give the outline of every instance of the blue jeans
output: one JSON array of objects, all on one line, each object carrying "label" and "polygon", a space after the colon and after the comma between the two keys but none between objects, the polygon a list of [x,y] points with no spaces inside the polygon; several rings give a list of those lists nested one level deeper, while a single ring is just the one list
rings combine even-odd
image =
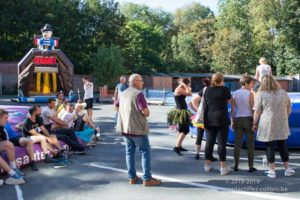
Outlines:
[{"label": "blue jeans", "polygon": [[140,136],[134,137],[128,136],[124,136],[124,138],[126,145],[126,162],[128,171],[128,175],[129,179],[135,178],[136,176],[135,161],[135,154],[136,146],[139,146],[139,151],[141,155],[142,159],[141,161],[143,170],[143,180],[147,181],[151,179],[152,178],[151,173],[151,159],[150,146],[148,136]]}]

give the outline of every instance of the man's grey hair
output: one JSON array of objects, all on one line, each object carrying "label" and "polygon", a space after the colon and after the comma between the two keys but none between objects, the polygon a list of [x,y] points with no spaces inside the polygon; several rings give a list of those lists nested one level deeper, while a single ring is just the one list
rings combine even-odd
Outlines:
[{"label": "man's grey hair", "polygon": [[142,75],[139,74],[134,74],[130,75],[130,76],[128,80],[130,86],[133,86],[134,80],[138,77]]}]

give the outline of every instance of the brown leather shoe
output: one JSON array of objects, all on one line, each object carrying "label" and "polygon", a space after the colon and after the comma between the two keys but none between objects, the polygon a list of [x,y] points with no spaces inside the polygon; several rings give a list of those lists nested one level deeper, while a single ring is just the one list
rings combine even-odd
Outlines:
[{"label": "brown leather shoe", "polygon": [[153,186],[161,184],[161,180],[156,179],[152,178],[150,180],[144,181],[143,180],[143,185],[146,186]]},{"label": "brown leather shoe", "polygon": [[140,179],[140,177],[136,176],[135,178],[129,179],[129,183],[132,184],[137,184],[137,183]]}]

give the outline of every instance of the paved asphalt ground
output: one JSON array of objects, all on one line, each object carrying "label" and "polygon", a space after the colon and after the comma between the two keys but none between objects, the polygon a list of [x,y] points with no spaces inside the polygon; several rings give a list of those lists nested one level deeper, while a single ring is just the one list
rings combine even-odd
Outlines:
[{"label": "paved asphalt ground", "polygon": [[[214,163],[215,170],[210,173],[205,173],[203,169],[204,161],[202,153],[199,161],[194,160],[194,147],[195,139],[188,136],[184,142],[184,147],[191,150],[180,157],[172,151],[176,138],[176,133],[168,129],[166,125],[166,113],[171,107],[157,106],[150,106],[151,117],[149,119],[151,129],[150,140],[152,148],[152,170],[153,176],[162,179],[162,185],[155,187],[143,187],[141,183],[134,185],[129,185],[126,172],[125,153],[123,140],[121,136],[114,131],[114,113],[112,105],[95,104],[94,120],[101,128],[102,141],[98,143],[96,147],[83,156],[71,155],[70,159],[74,162],[71,166],[60,169],[53,169],[50,164],[40,163],[38,172],[33,172],[28,168],[23,169],[27,183],[18,187],[4,185],[0,187],[0,200],[16,200],[19,193],[19,199],[32,200],[114,200],[130,200],[134,199],[145,200],[152,200],[203,199],[208,200],[215,199],[242,200],[265,199],[279,200],[290,199],[300,199],[300,151],[290,151],[292,167],[296,170],[296,175],[291,177],[284,177],[283,164],[278,164],[277,179],[271,179],[262,175],[267,166],[262,166],[263,151],[257,150],[255,156],[255,166],[260,170],[250,175],[247,170],[247,152],[242,150],[241,170],[237,172],[232,172],[227,176],[219,176],[219,162]],[[233,162],[233,148],[228,146],[228,165],[231,166]],[[141,173],[140,158],[137,151],[136,168]],[[7,99],[0,99],[0,105],[10,104]],[[214,153],[217,158],[216,148]]]}]

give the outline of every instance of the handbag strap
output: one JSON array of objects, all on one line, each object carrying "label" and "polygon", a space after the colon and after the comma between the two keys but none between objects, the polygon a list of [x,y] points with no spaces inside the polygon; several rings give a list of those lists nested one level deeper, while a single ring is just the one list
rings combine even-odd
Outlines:
[{"label": "handbag strap", "polygon": [[204,95],[207,88],[208,87],[204,87],[203,90],[202,95],[203,101],[204,99]]}]

